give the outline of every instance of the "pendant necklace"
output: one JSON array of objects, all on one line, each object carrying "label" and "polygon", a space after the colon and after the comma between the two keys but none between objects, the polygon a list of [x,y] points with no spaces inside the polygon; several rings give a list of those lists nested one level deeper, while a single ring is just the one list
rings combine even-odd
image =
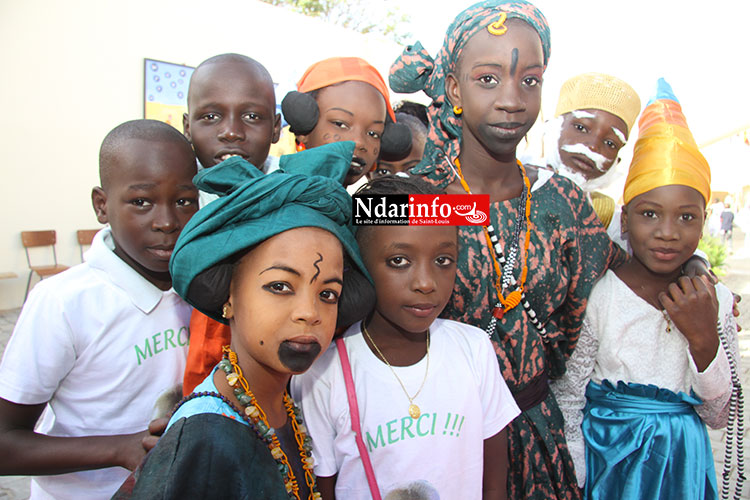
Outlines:
[{"label": "pendant necklace", "polygon": [[667,333],[671,333],[672,329],[672,325],[671,320],[666,310],[662,309],[661,311],[663,315],[666,322],[666,331]]},{"label": "pendant necklace", "polygon": [[382,360],[390,369],[396,378],[410,403],[408,410],[408,412],[412,419],[416,419],[420,417],[421,413],[419,406],[414,403],[414,399],[419,395],[425,383],[429,369],[430,332],[428,327],[426,338],[426,368],[423,380],[418,390],[413,396],[409,396],[404,384],[394,369],[375,343],[368,331],[363,320],[361,326],[362,331],[375,349],[377,353]]}]

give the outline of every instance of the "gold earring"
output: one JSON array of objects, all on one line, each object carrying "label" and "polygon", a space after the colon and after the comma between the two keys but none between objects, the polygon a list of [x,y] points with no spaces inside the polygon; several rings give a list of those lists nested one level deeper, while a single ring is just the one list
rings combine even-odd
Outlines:
[{"label": "gold earring", "polygon": [[223,305],[222,312],[222,316],[224,319],[228,319],[232,314],[231,306],[228,302]]},{"label": "gold earring", "polygon": [[463,111],[462,107],[454,106],[453,107],[453,111],[456,116],[460,116],[461,115]]}]

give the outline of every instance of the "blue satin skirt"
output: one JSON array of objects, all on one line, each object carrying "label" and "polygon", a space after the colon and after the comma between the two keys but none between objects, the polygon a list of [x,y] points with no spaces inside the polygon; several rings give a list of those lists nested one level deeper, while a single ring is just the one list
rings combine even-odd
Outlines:
[{"label": "blue satin skirt", "polygon": [[606,380],[600,384],[589,382],[586,392],[587,399],[582,426],[586,447],[586,463],[587,475],[584,498],[594,500],[712,500],[717,498],[716,478],[711,447],[705,425],[693,408],[702,402],[694,397],[649,385],[619,382],[616,386]]}]

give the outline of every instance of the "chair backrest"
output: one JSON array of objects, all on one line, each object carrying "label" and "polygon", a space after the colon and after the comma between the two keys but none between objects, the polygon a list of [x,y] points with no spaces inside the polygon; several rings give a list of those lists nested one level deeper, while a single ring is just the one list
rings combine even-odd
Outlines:
[{"label": "chair backrest", "polygon": [[56,230],[44,230],[42,231],[22,231],[21,234],[22,243],[25,249],[28,264],[30,268],[32,267],[31,260],[29,253],[29,248],[34,247],[51,246],[55,265],[57,266],[57,261],[55,245],[56,243]]},{"label": "chair backrest", "polygon": [[92,242],[94,237],[99,230],[100,229],[89,229],[87,230],[77,230],[77,238],[79,246],[81,260],[83,263],[83,246],[90,246]]},{"label": "chair backrest", "polygon": [[90,229],[86,230],[77,230],[77,238],[79,245],[91,245],[94,237],[99,230],[100,229]]},{"label": "chair backrest", "polygon": [[56,244],[56,230],[45,230],[43,231],[21,231],[21,237],[23,246],[27,248],[29,247],[48,246]]}]

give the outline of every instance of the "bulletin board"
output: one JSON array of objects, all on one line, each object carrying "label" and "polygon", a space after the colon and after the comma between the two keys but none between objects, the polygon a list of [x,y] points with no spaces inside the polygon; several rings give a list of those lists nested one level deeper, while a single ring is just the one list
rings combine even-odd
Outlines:
[{"label": "bulletin board", "polygon": [[167,123],[182,131],[182,116],[187,110],[187,94],[190,77],[195,69],[194,67],[152,59],[144,58],[144,118],[162,121]]}]

